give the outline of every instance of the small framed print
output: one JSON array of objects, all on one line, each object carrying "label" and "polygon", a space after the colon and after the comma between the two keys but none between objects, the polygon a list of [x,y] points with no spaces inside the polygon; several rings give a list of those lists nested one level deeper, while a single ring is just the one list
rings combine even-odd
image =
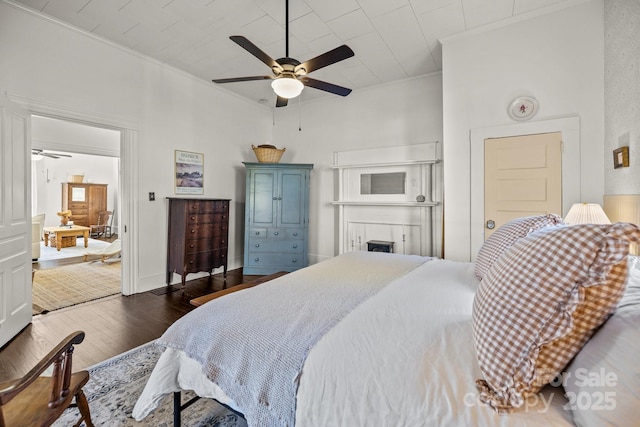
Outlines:
[{"label": "small framed print", "polygon": [[204,194],[203,181],[204,154],[175,150],[175,193],[187,195],[200,195]]},{"label": "small framed print", "polygon": [[629,166],[629,146],[624,146],[619,148],[618,148],[613,151],[613,155],[614,169],[625,167]]}]

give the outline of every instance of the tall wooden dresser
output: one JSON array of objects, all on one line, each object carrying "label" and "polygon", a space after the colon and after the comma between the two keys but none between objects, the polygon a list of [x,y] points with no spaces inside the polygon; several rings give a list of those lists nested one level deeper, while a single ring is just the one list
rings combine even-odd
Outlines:
[{"label": "tall wooden dresser", "polygon": [[245,161],[246,172],[245,229],[244,262],[243,275],[266,275],[281,271],[292,271],[308,266],[309,189],[310,172],[313,168],[313,164],[250,163]]},{"label": "tall wooden dresser", "polygon": [[185,278],[188,273],[207,272],[211,275],[214,268],[224,267],[224,278],[227,273],[228,232],[230,199],[206,199],[168,198],[168,216],[167,273],[166,279],[167,285],[171,284],[172,274],[176,273],[181,275],[182,290],[185,288]]},{"label": "tall wooden dresser", "polygon": [[98,213],[107,210],[107,184],[69,183],[71,182],[62,183],[62,211],[71,210],[72,214],[70,219],[76,225],[87,227],[98,224]]}]

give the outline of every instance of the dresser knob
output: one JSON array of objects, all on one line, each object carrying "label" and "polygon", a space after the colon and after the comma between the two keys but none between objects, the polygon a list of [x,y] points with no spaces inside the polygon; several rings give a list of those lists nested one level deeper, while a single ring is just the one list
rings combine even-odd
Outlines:
[{"label": "dresser knob", "polygon": [[259,261],[259,258],[255,258],[254,261],[257,262]]},{"label": "dresser knob", "polygon": [[296,260],[298,259],[294,258],[293,257],[292,262],[296,263],[298,261]]},{"label": "dresser knob", "polygon": [[274,232],[274,234],[275,236],[279,235],[279,232]]},{"label": "dresser knob", "polygon": [[299,233],[295,232],[294,231],[293,236],[297,236],[298,234]]},{"label": "dresser knob", "polygon": [[256,231],[258,232],[255,232],[255,235],[260,235],[260,232]]},{"label": "dresser knob", "polygon": [[191,243],[190,248],[193,249],[194,247],[193,243],[192,245]]},{"label": "dresser knob", "polygon": [[192,221],[195,220],[195,216],[192,216],[191,219]]},{"label": "dresser knob", "polygon": [[194,230],[193,228],[191,231],[192,234],[196,232],[195,228]]},{"label": "dresser knob", "polygon": [[195,262],[192,260],[188,262],[191,264],[192,264]]},{"label": "dresser knob", "polygon": [[255,247],[258,248],[261,246],[259,244],[255,244]]},{"label": "dresser knob", "polygon": [[293,245],[293,248],[296,249],[297,247],[297,245]]}]

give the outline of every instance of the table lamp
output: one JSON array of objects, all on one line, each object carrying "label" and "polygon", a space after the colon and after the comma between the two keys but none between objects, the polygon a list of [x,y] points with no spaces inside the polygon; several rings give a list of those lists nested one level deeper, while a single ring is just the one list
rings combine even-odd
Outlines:
[{"label": "table lamp", "polygon": [[611,224],[611,222],[600,205],[596,203],[577,203],[572,205],[568,213],[564,219],[565,223],[570,225],[581,224]]}]

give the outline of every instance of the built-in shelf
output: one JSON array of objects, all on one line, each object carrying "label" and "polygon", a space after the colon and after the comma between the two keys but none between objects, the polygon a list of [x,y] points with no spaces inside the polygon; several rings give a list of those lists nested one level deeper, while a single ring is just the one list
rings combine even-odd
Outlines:
[{"label": "built-in shelf", "polygon": [[330,202],[334,205],[353,206],[388,206],[411,207],[431,207],[436,206],[440,203],[438,202],[427,201],[423,202],[389,202],[367,201],[334,201]]},{"label": "built-in shelf", "polygon": [[403,166],[435,164],[439,163],[441,161],[438,159],[433,159],[431,160],[412,161],[396,162],[373,163],[361,164],[337,165],[332,166],[332,169],[342,169],[365,168],[388,167],[399,166]]}]

